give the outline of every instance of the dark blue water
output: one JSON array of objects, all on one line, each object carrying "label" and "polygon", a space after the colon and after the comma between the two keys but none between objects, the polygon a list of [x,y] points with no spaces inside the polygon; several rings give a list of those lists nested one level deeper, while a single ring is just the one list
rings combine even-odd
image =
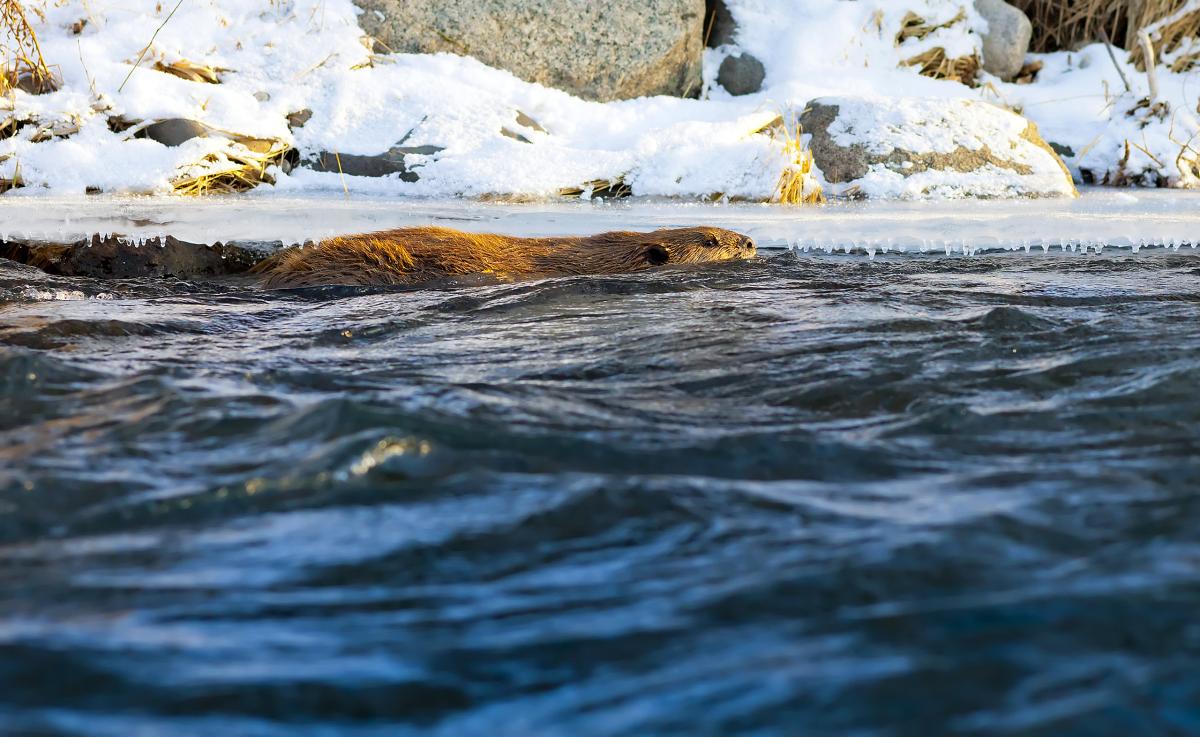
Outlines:
[{"label": "dark blue water", "polygon": [[0,733],[18,735],[614,735],[1200,735],[1200,258],[1184,253],[875,258],[778,255],[750,262],[613,277],[418,291],[320,290],[268,294],[238,283],[112,282],[54,278],[14,264],[0,265]]}]

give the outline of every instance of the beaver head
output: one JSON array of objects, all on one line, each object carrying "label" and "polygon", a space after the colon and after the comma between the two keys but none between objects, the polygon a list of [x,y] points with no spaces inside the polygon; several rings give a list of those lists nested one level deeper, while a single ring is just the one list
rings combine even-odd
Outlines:
[{"label": "beaver head", "polygon": [[[593,245],[605,250],[612,246],[619,255],[625,270],[658,266],[666,264],[695,264],[748,258],[755,255],[756,247],[753,239],[739,233],[711,226],[663,229],[647,233],[623,232],[603,233],[589,238]],[[601,269],[605,271],[618,269]]]},{"label": "beaver head", "polygon": [[756,245],[752,239],[739,233],[715,227],[702,226],[698,227],[660,230],[647,234],[652,242],[646,252],[647,261],[652,265],[668,263],[691,264],[749,258],[756,254]]}]

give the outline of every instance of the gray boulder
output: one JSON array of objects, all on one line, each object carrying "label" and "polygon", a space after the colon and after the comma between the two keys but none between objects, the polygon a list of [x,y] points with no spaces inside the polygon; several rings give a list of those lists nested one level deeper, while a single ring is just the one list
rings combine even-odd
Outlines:
[{"label": "gray boulder", "polygon": [[136,137],[145,137],[169,147],[178,146],[187,141],[197,137],[208,137],[210,129],[204,124],[193,120],[178,118],[173,118],[155,122],[147,126],[138,133]]},{"label": "gray boulder", "polygon": [[828,183],[836,186],[833,193],[885,198],[972,197],[987,198],[1069,196],[1077,195],[1070,173],[1054,150],[1042,139],[1034,123],[1010,111],[978,100],[929,98],[873,98],[837,97],[810,101],[799,122],[809,139],[814,162]]},{"label": "gray boulder", "polygon": [[731,94],[737,96],[755,93],[761,89],[765,76],[765,69],[763,65],[756,57],[744,52],[735,52],[724,59],[719,67],[717,81],[723,88]]},{"label": "gray boulder", "polygon": [[1025,13],[1003,0],[974,0],[975,9],[988,21],[988,31],[983,36],[983,69],[1006,81],[1012,80],[1022,69],[1032,34],[1032,25]]},{"label": "gray boulder", "polygon": [[508,70],[523,79],[570,92],[584,98],[603,101],[655,95],[689,96],[700,92],[705,0],[623,0],[619,2],[581,2],[577,0],[356,0],[363,13],[359,19],[363,28],[391,51],[409,53],[447,52],[471,56],[489,65]]},{"label": "gray boulder", "polygon": [[405,156],[410,155],[430,156],[441,151],[442,147],[429,145],[411,147],[398,145],[380,154],[370,155],[358,155],[330,152],[319,152],[310,158],[300,162],[300,166],[320,172],[330,172],[353,176],[376,177],[383,177],[396,174],[401,181],[416,182],[419,178],[414,166],[406,163]]}]

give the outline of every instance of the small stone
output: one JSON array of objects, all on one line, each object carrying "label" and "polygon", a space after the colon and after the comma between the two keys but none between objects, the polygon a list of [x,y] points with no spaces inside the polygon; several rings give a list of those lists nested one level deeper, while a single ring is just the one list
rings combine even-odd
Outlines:
[{"label": "small stone", "polygon": [[290,128],[302,128],[311,118],[313,114],[312,110],[306,108],[295,112],[289,113],[286,117]]},{"label": "small stone", "polygon": [[269,93],[260,90],[255,92],[253,96],[257,101],[261,102],[265,102],[270,101],[271,97]]},{"label": "small stone", "polygon": [[516,112],[516,122],[522,126],[533,130],[537,132],[546,133],[546,129],[543,127],[535,120],[518,109]]},{"label": "small stone", "polygon": [[521,134],[513,131],[506,127],[502,127],[500,132],[504,136],[520,142],[528,144],[533,142]]},{"label": "small stone", "polygon": [[765,77],[765,69],[763,65],[756,57],[744,52],[739,52],[726,57],[721,64],[718,71],[717,82],[732,95],[738,96],[754,93],[760,91]]},{"label": "small stone", "polygon": [[1073,148],[1068,145],[1060,144],[1049,140],[1048,144],[1059,156],[1064,157],[1073,158],[1075,155]]},{"label": "small stone", "polygon": [[988,30],[983,36],[983,70],[1009,82],[1021,72],[1032,35],[1032,24],[1024,12],[1002,0],[974,0],[975,7],[988,23]]},{"label": "small stone", "polygon": [[207,137],[209,133],[208,127],[201,123],[188,119],[176,118],[163,120],[150,124],[137,134],[138,137],[148,138],[169,147],[177,146],[195,137]]}]

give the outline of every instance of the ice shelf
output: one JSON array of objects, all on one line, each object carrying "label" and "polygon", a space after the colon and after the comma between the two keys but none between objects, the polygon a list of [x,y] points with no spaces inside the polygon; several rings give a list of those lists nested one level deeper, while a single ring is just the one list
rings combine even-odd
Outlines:
[{"label": "ice shelf", "polygon": [[1077,199],[917,202],[848,202],[816,207],[636,200],[605,202],[504,203],[400,198],[258,195],[190,200],[170,198],[15,196],[0,197],[0,239],[18,237],[67,242],[93,234],[120,234],[135,240],[170,235],[189,242],[246,241],[295,243],[344,233],[433,224],[473,231],[533,236],[587,234],[608,230],[642,230],[703,224],[716,225],[748,233],[765,249],[859,253],[973,253],[998,250],[1043,249],[1085,251],[1105,248],[1194,247],[1200,240],[1200,192],[1168,190],[1121,190],[1090,188]]}]

